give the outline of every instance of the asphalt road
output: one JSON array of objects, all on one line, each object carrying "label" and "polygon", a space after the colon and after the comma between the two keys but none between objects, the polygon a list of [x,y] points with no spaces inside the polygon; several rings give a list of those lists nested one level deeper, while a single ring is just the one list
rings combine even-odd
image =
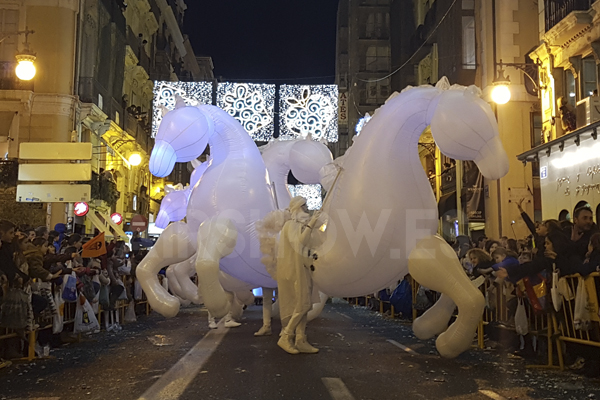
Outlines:
[{"label": "asphalt road", "polygon": [[[493,399],[600,399],[600,380],[586,378],[569,371],[561,372],[525,368],[525,360],[511,357],[494,342],[488,342],[489,348],[485,350],[474,349],[453,360],[442,359],[436,352],[433,341],[421,342],[412,335],[409,324],[384,318],[364,308],[351,306],[342,301],[327,305],[321,317],[308,325],[308,339],[321,351],[314,355],[289,355],[276,346],[280,324],[274,323],[274,336],[255,338],[252,334],[261,326],[261,307],[253,306],[246,311],[240,328],[208,330],[205,310],[195,307],[183,309],[178,317],[168,320],[154,313],[147,317],[142,315],[136,323],[127,324],[121,333],[101,333],[87,337],[81,342],[63,346],[52,351],[52,358],[29,364],[18,364],[0,371],[0,399],[78,400],[83,399],[137,400],[258,399],[332,399],[336,400],[383,399],[454,399],[458,400]],[[150,339],[157,339],[158,334],[169,346],[156,346]]]}]

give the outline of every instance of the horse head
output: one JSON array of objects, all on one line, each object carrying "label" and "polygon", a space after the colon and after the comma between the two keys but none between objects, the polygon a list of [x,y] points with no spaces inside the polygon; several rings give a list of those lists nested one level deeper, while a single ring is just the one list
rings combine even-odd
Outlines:
[{"label": "horse head", "polygon": [[163,229],[167,227],[170,222],[180,221],[186,216],[188,200],[191,189],[189,186],[184,189],[182,185],[180,184],[175,187],[165,187],[166,196],[163,199],[155,222],[157,227]]},{"label": "horse head", "polygon": [[489,179],[498,179],[508,174],[509,164],[507,156],[499,136],[497,122],[490,106],[480,97],[481,93],[477,87],[473,86],[468,87],[456,86],[449,88],[448,80],[442,79],[441,83],[437,86],[440,93],[432,103],[428,111],[428,116],[431,122],[431,131],[435,141],[442,153],[449,157],[459,160],[471,160],[476,163],[483,176]]},{"label": "horse head", "polygon": [[207,146],[209,137],[214,128],[212,119],[207,113],[196,107],[186,106],[182,99],[178,96],[176,109],[166,112],[160,124],[150,159],[149,168],[152,174],[158,177],[165,177],[171,173],[176,162],[188,162],[200,156]]},{"label": "horse head", "polygon": [[320,183],[320,170],[328,164],[332,163],[333,159],[331,152],[324,144],[313,140],[309,135],[305,140],[301,140],[294,144],[290,152],[290,157],[289,162],[292,173],[300,182],[307,184],[315,184]]}]

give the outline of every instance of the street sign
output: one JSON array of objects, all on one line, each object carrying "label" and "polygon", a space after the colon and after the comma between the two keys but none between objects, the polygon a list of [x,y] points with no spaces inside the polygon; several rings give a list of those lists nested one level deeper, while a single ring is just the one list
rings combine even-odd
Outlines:
[{"label": "street sign", "polygon": [[47,184],[25,184],[17,186],[16,201],[19,202],[73,202],[73,203],[82,201],[86,202],[90,201],[91,186],[86,184],[80,185],[56,184],[57,185]]},{"label": "street sign", "polygon": [[21,143],[20,146],[19,158],[23,160],[58,160],[62,161],[73,160],[91,160],[92,156],[92,143],[87,143],[46,142],[42,143]]},{"label": "street sign", "polygon": [[148,224],[148,220],[142,215],[136,214],[132,219],[130,224],[132,229],[138,232],[144,231],[147,228]]},{"label": "street sign", "polygon": [[113,213],[110,217],[113,222],[118,225],[119,225],[123,222],[123,218],[121,214],[119,213]]},{"label": "street sign", "polygon": [[74,205],[74,214],[77,216],[82,217],[86,215],[89,211],[89,205],[85,202],[76,202]]},{"label": "street sign", "polygon": [[61,181],[66,182],[89,181],[91,180],[92,170],[91,164],[68,164],[63,163],[59,164],[19,164],[18,181],[38,181],[42,182],[46,181]]}]

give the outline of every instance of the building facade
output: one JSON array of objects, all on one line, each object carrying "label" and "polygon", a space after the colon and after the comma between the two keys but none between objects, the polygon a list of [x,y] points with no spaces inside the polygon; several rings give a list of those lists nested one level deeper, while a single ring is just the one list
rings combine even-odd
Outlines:
[{"label": "building facade", "polygon": [[[439,153],[426,129],[421,139],[420,151],[423,167],[429,174],[433,189],[438,199],[441,221],[440,230],[450,240],[458,234],[476,236],[484,233],[489,237],[503,237],[523,238],[529,234],[514,202],[525,197],[524,207],[531,216],[540,216],[539,183],[535,168],[523,166],[516,156],[531,148],[532,139],[538,135],[541,129],[539,100],[528,83],[530,79],[521,70],[534,67],[528,55],[538,44],[537,23],[539,10],[533,0],[416,0],[409,2],[394,0],[391,4],[391,27],[392,91],[399,91],[408,85],[434,84],[445,75],[452,84],[475,85],[482,89],[484,99],[490,103],[498,119],[499,132],[510,161],[510,170],[507,176],[497,181],[488,181],[479,176],[472,163],[456,162]],[[511,101],[502,105],[493,104],[491,95],[497,73],[501,68],[510,78]],[[472,201],[474,195],[480,196],[482,201]]]},{"label": "building facade", "polygon": [[365,117],[367,113],[373,114],[374,110],[381,106],[391,94],[391,82],[390,75],[391,69],[390,14],[391,0],[342,0],[339,4],[338,13],[336,69],[336,80],[340,93],[340,99],[345,100],[348,115],[344,118],[340,118],[339,131],[339,141],[333,150],[335,157],[343,155],[352,143],[352,139],[356,134],[356,127],[360,119]]},{"label": "building facade", "polygon": [[556,1],[546,0],[538,2],[539,43],[530,56],[539,66],[539,83],[541,96],[541,126],[540,135],[532,149],[520,155],[519,159],[539,169],[542,196],[542,215],[544,219],[570,220],[574,210],[583,205],[589,205],[594,212],[596,224],[600,210],[600,146],[597,137],[600,115],[600,99],[598,95],[598,66],[600,59],[600,2],[587,0],[575,1]]},{"label": "building facade", "polygon": [[[125,226],[117,226],[109,220],[112,213],[121,214],[126,224],[136,213],[150,218],[157,213],[164,181],[155,179],[148,171],[147,165],[153,142],[151,135],[151,104],[153,96],[153,80],[211,79],[212,69],[200,66],[187,37],[181,33],[186,2],[182,0],[132,0],[125,2],[118,0],[8,0],[0,3],[1,20],[0,33],[5,39],[0,46],[0,60],[3,66],[0,87],[0,114],[3,118],[0,134],[0,143],[5,142],[6,165],[18,164],[20,142],[87,142],[93,145],[90,212],[84,219],[73,216],[73,204],[51,203],[42,207],[40,213],[51,228],[57,223],[73,223],[74,229],[87,233],[102,231],[122,237]],[[14,75],[15,53],[21,50],[23,35],[15,33],[27,29],[35,31],[27,36],[29,46],[36,54],[37,75],[29,82],[19,81]],[[3,191],[10,193],[13,182],[6,182]],[[141,163],[131,162],[133,153],[140,157]],[[36,225],[43,221],[36,219],[22,222]]]}]

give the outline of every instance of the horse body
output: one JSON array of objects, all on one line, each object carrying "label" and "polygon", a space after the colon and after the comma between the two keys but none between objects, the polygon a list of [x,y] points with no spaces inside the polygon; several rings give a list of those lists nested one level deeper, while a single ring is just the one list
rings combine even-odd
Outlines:
[{"label": "horse body", "polygon": [[415,242],[407,227],[416,220],[409,221],[419,212],[418,228],[425,234],[435,234],[438,226],[436,201],[418,156],[418,139],[427,125],[427,110],[432,100],[439,93],[432,87],[409,90],[390,100],[378,110],[346,153],[338,181],[328,195],[332,197],[326,202],[323,211],[327,217],[325,234],[335,235],[335,240],[326,239],[324,244],[316,251],[319,257],[315,264],[313,278],[322,291],[332,296],[358,296],[374,292],[393,283],[408,272],[407,258]]}]

